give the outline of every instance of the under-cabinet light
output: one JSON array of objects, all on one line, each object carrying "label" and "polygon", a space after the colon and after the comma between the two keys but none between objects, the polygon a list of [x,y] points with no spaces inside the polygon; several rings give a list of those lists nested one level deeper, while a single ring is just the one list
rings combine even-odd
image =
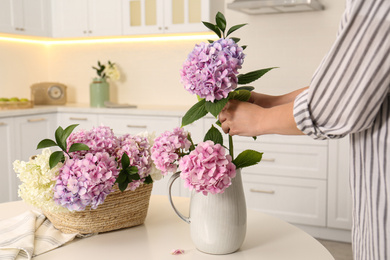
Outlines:
[{"label": "under-cabinet light", "polygon": [[57,45],[76,44],[111,43],[141,42],[167,41],[193,40],[200,40],[209,39],[213,40],[217,39],[217,35],[210,33],[205,33],[201,34],[167,35],[147,36],[143,36],[108,38],[93,38],[71,39],[66,39],[60,40],[48,38],[40,39],[42,38],[26,38],[7,36],[0,36],[0,41],[18,42],[23,43],[28,43],[50,45]]}]

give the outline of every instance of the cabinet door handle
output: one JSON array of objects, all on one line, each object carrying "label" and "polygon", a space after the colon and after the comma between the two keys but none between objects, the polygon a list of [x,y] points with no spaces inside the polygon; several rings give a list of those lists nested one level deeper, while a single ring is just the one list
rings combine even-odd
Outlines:
[{"label": "cabinet door handle", "polygon": [[46,119],[44,118],[35,118],[31,119],[26,120],[30,123],[35,122],[46,121]]},{"label": "cabinet door handle", "polygon": [[262,190],[254,189],[250,189],[250,192],[257,193],[262,193],[271,194],[275,194],[275,191],[273,190]]},{"label": "cabinet door handle", "polygon": [[148,127],[145,125],[127,125],[128,128],[141,128],[145,129]]},{"label": "cabinet door handle", "polygon": [[262,158],[261,162],[262,161],[267,162],[275,162],[275,158]]},{"label": "cabinet door handle", "polygon": [[0,122],[0,126],[5,126],[8,125],[4,122]]},{"label": "cabinet door handle", "polygon": [[70,117],[69,120],[85,121],[88,121],[88,119],[86,118]]}]

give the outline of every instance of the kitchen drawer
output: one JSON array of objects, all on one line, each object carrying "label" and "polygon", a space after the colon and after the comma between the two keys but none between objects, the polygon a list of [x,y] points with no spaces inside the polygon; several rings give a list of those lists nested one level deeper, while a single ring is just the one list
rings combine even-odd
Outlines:
[{"label": "kitchen drawer", "polygon": [[247,172],[253,174],[258,174],[289,177],[297,177],[319,179],[327,179],[327,169],[328,159],[327,147],[325,146],[286,144],[280,144],[276,143],[272,144],[268,143],[259,143],[257,141],[252,143],[242,142],[234,142],[235,157],[241,152],[247,149],[252,149],[263,153],[262,161],[258,164],[247,169]]},{"label": "kitchen drawer", "polygon": [[136,134],[147,131],[151,133],[155,131],[156,135],[168,130],[171,131],[176,127],[180,126],[179,117],[150,116],[137,116],[133,115],[129,116],[113,115],[99,115],[99,123],[111,127],[116,135],[131,134]]},{"label": "kitchen drawer", "polygon": [[60,126],[64,128],[70,125],[75,124],[79,124],[75,131],[82,129],[89,130],[93,128],[98,126],[98,117],[96,114],[82,113],[59,113],[58,116],[58,121]]},{"label": "kitchen drawer", "polygon": [[326,223],[326,181],[322,180],[311,180],[295,178],[276,177],[264,176],[253,176],[245,174],[245,168],[243,172],[244,189],[248,208],[261,211],[280,218],[291,223],[319,226],[325,227]]}]

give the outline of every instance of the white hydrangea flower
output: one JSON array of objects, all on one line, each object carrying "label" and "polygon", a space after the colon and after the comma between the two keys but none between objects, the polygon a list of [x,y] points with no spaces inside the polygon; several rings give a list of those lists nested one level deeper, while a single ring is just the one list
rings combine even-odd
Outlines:
[{"label": "white hydrangea flower", "polygon": [[68,210],[56,204],[53,199],[54,192],[53,188],[55,184],[54,177],[59,174],[59,170],[62,166],[62,163],[57,164],[53,169],[50,169],[49,164],[49,158],[52,152],[47,148],[42,151],[42,153],[32,158],[27,162],[16,160],[13,164],[14,169],[22,183],[19,187],[18,194],[25,202],[44,211],[57,212],[66,212]]},{"label": "white hydrangea flower", "polygon": [[104,71],[107,77],[113,80],[119,80],[120,78],[120,73],[116,65],[112,63],[111,63],[107,65]]}]

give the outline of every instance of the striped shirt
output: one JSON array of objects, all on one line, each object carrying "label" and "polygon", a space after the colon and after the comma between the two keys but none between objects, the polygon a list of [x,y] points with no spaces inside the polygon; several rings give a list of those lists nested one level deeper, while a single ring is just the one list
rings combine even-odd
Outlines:
[{"label": "striped shirt", "polygon": [[350,158],[350,181],[353,200],[353,216],[352,241],[355,260],[383,260],[390,259],[390,84],[390,0],[349,0],[342,18],[336,41],[316,71],[309,88],[296,97],[294,105],[294,115],[298,128],[306,134],[316,139],[341,138],[350,134],[351,151]]}]

